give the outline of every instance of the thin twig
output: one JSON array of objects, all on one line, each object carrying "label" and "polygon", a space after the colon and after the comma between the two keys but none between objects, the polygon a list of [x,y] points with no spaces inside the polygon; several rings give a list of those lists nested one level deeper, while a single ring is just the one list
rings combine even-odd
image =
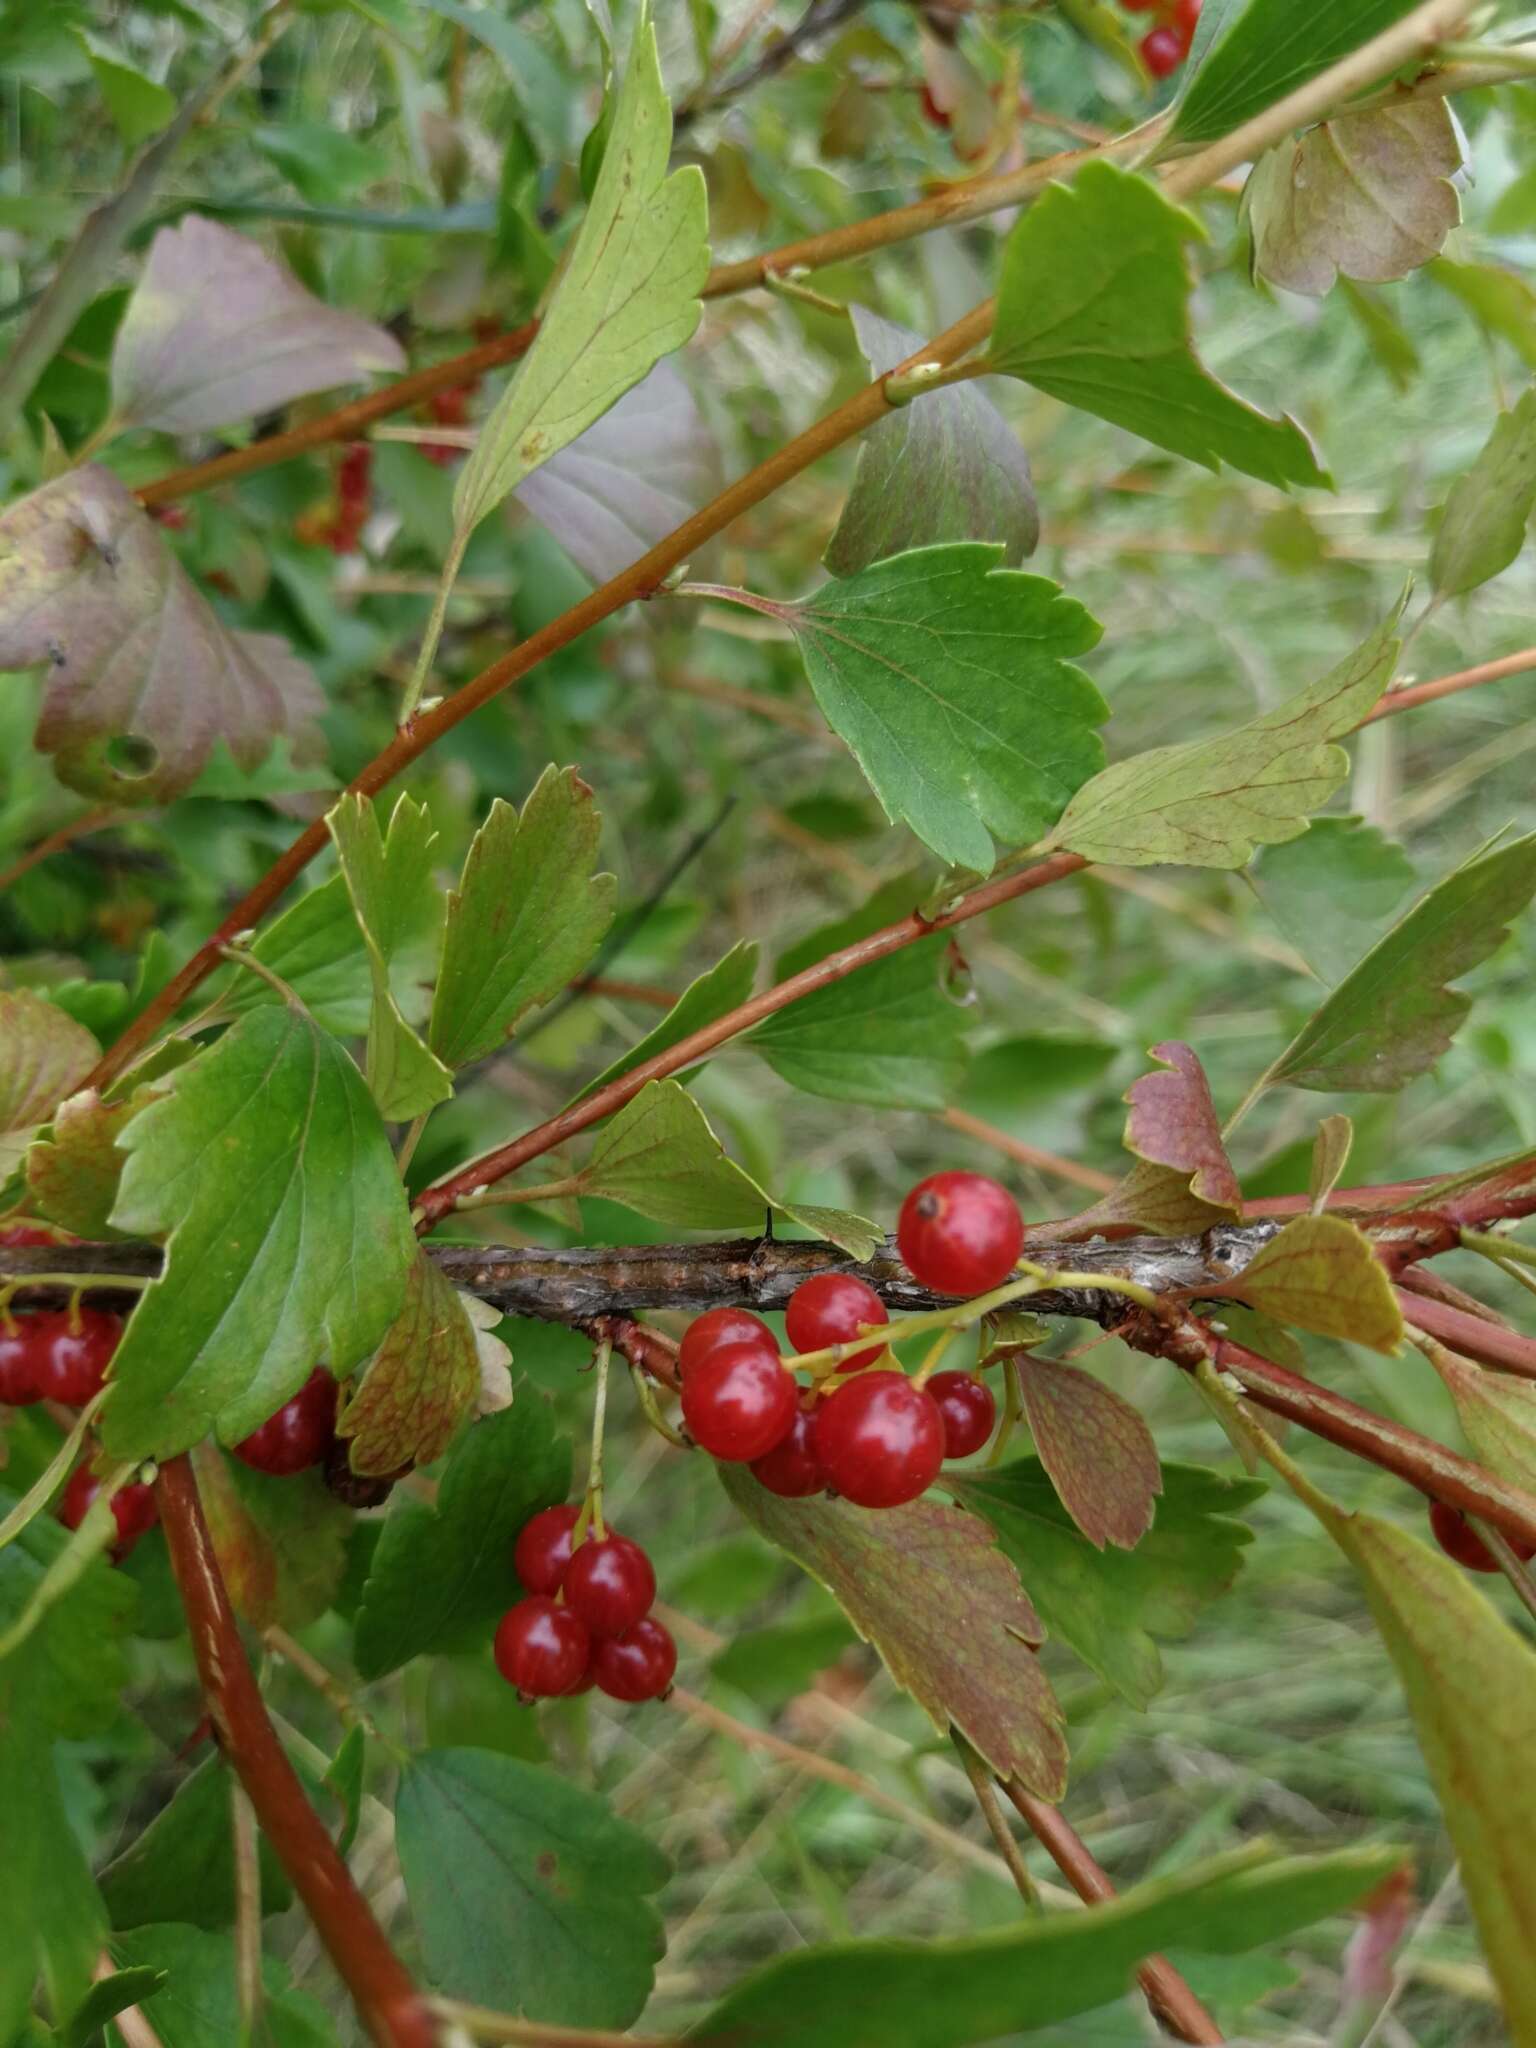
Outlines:
[{"label": "thin twig", "polygon": [[243,2041],[254,2041],[262,2002],[262,1933],[261,1882],[255,1814],[250,1801],[238,1778],[230,1781],[230,1813],[235,1883],[235,1921],[234,1936],[237,2001]]},{"label": "thin twig", "polygon": [[952,1744],[970,1781],[979,1808],[1020,1895],[1027,1907],[1036,1912],[1042,1907],[1039,1890],[1024,1860],[1017,1841],[999,1806],[995,1781],[989,1768],[957,1729],[951,1729]]},{"label": "thin twig", "polygon": [[103,806],[85,812],[51,832],[0,872],[0,892],[6,890],[31,869],[80,838],[107,828],[117,820],[120,814],[111,807]]}]

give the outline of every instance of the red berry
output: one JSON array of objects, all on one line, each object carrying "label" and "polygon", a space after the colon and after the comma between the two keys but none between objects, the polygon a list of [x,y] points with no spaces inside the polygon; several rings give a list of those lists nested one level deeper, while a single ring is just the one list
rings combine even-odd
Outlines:
[{"label": "red berry", "polygon": [[678,1370],[684,1378],[700,1360],[726,1343],[747,1344],[778,1356],[778,1344],[768,1326],[749,1311],[733,1307],[723,1307],[707,1311],[692,1322],[682,1338],[678,1355]]},{"label": "red berry", "polygon": [[[1495,1573],[1501,1570],[1497,1558],[1469,1523],[1463,1512],[1439,1501],[1433,1501],[1428,1509],[1431,1529],[1437,1543],[1448,1556],[1468,1569],[1482,1573]],[[1522,1561],[1528,1561],[1536,1552],[1536,1546],[1529,1546],[1519,1539],[1508,1537],[1511,1548]]]},{"label": "red berry", "polygon": [[938,104],[929,86],[925,83],[920,90],[920,102],[924,116],[935,129],[948,130],[951,125],[951,115]]},{"label": "red berry", "polygon": [[83,1406],[103,1387],[106,1371],[121,1337],[122,1323],[119,1317],[86,1307],[73,1312],[61,1311],[38,1312],[31,1319],[35,1383],[40,1397],[71,1406]]},{"label": "red berry", "polygon": [[748,1463],[768,1453],[790,1432],[797,1410],[798,1387],[792,1375],[782,1367],[776,1352],[771,1354],[751,1343],[736,1342],[721,1345],[696,1364],[683,1382],[681,1406],[686,1427],[695,1442],[718,1460]]},{"label": "red berry", "polygon": [[355,442],[347,446],[338,465],[337,476],[338,495],[343,505],[367,505],[371,487],[372,449],[367,442]]},{"label": "red berry", "polygon": [[677,1663],[677,1648],[668,1630],[653,1617],[647,1615],[622,1635],[598,1640],[593,1652],[592,1671],[598,1687],[611,1698],[634,1704],[661,1696],[670,1687]]},{"label": "red berry", "polygon": [[820,1402],[815,1413],[814,1449],[831,1488],[853,1504],[874,1508],[893,1507],[919,1497],[937,1476],[945,1454],[945,1429],[933,1399],[898,1370],[863,1373]]},{"label": "red berry", "polygon": [[655,1573],[646,1552],[630,1539],[611,1531],[601,1539],[590,1536],[573,1550],[565,1575],[563,1593],[567,1605],[587,1626],[594,1636],[618,1636],[638,1623],[648,1612],[656,1593]]},{"label": "red berry", "polygon": [[39,1225],[13,1224],[0,1229],[0,1247],[50,1247],[76,1241],[64,1234]]},{"label": "red berry", "polygon": [[927,1177],[908,1193],[898,1217],[897,1240],[901,1255],[916,1279],[934,1291],[969,1298],[1001,1285],[1012,1273],[1024,1240],[1024,1223],[1010,1194],[990,1177],[963,1171],[946,1171]]},{"label": "red berry", "polygon": [[515,1541],[513,1563],[518,1578],[528,1593],[551,1596],[560,1590],[571,1556],[572,1533],[581,1511],[577,1504],[563,1504],[542,1510],[525,1525]]},{"label": "red berry", "polygon": [[1186,53],[1186,45],[1179,31],[1171,27],[1159,26],[1149,31],[1140,41],[1138,47],[1143,63],[1155,79],[1166,78],[1182,64]]},{"label": "red berry", "polygon": [[30,1326],[34,1317],[23,1316],[0,1324],[0,1404],[16,1407],[33,1404],[43,1398],[36,1379],[35,1352]]},{"label": "red berry", "polygon": [[988,1441],[995,1423],[996,1405],[992,1390],[974,1374],[958,1371],[936,1373],[927,1383],[927,1390],[939,1409],[944,1428],[946,1459],[970,1457]]},{"label": "red berry", "polygon": [[[831,1272],[815,1276],[797,1285],[786,1308],[786,1333],[795,1352],[810,1352],[851,1341],[863,1334],[862,1326],[887,1324],[889,1317],[885,1305],[865,1281],[852,1274]],[[841,1362],[839,1371],[854,1371],[871,1365],[886,1347],[878,1343]]]},{"label": "red berry", "polygon": [[789,1433],[765,1455],[751,1462],[750,1469],[759,1483],[772,1493],[785,1498],[804,1498],[826,1490],[828,1483],[814,1451],[814,1415],[798,1407]]},{"label": "red berry", "polygon": [[234,1455],[254,1469],[276,1476],[289,1476],[323,1461],[333,1441],[335,1422],[335,1380],[324,1367],[317,1367],[299,1391],[253,1432],[232,1447]]},{"label": "red berry", "polygon": [[1201,17],[1203,0],[1176,0],[1171,12],[1170,25],[1182,40],[1186,54]]},{"label": "red berry", "polygon": [[559,1696],[578,1689],[586,1675],[592,1646],[586,1625],[567,1609],[546,1596],[532,1596],[517,1603],[502,1618],[494,1637],[493,1655],[503,1677],[520,1692],[531,1698]]},{"label": "red berry", "polygon": [[[138,1539],[158,1522],[158,1503],[152,1486],[132,1483],[120,1488],[113,1496],[111,1506],[119,1537],[112,1549],[113,1558],[119,1561],[126,1556]],[[70,1530],[77,1529],[100,1490],[100,1481],[86,1464],[81,1464],[71,1475],[57,1509],[58,1519]]]}]

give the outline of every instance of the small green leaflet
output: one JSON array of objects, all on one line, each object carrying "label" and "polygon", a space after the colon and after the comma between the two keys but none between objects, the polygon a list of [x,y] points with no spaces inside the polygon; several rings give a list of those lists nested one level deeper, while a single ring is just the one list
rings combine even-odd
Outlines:
[{"label": "small green leaflet", "polygon": [[[175,1921],[211,1931],[235,1924],[237,1899],[232,1830],[229,1821],[232,1772],[216,1750],[191,1770],[139,1834],[101,1870],[99,1882],[113,1928],[124,1930],[162,1921]],[[292,1891],[274,1852],[263,1836],[259,1845],[263,1913],[281,1912],[292,1903]]]},{"label": "small green leaflet", "polygon": [[452,1075],[406,1021],[392,986],[392,969],[412,963],[430,970],[443,920],[443,897],[434,882],[430,855],[437,836],[425,807],[401,794],[390,818],[387,837],[380,832],[376,810],[368,798],[347,793],[326,818],[340,858],[342,872],[369,956],[373,993],[366,1054],[366,1079],[382,1117],[403,1121],[423,1114],[452,1094]]},{"label": "small green leaflet", "polygon": [[1358,816],[1316,818],[1301,836],[1264,850],[1252,871],[1259,895],[1283,933],[1327,984],[1337,984],[1356,965],[1415,881],[1414,868],[1400,846]]},{"label": "small green leaflet", "polygon": [[177,101],[166,86],[149,78],[96,36],[77,29],[76,33],[86,55],[110,117],[126,143],[132,148],[165,127],[177,112]]},{"label": "small green leaflet", "polygon": [[665,356],[691,338],[701,313],[699,294],[709,267],[704,176],[695,165],[667,174],[672,122],[648,6],[641,6],[604,156],[589,208],[533,346],[487,420],[459,479],[454,499],[457,530],[463,537],[531,472],[590,425]]},{"label": "small green leaflet", "polygon": [[459,888],[449,899],[447,925],[429,1032],[430,1047],[448,1067],[457,1068],[500,1048],[528,1009],[547,1001],[584,967],[611,920],[615,888],[612,875],[593,875],[602,822],[591,791],[574,771],[549,767],[518,812],[498,798],[470,847]]},{"label": "small green leaflet", "polygon": [[1396,1353],[1403,1339],[1403,1321],[1389,1277],[1363,1233],[1342,1217],[1320,1214],[1296,1218],[1260,1250],[1241,1275],[1212,1293],[1228,1292],[1273,1321],[1325,1336],[1355,1342],[1382,1353]]},{"label": "small green leaflet", "polygon": [[[343,874],[337,873],[309,891],[256,935],[250,949],[253,957],[271,969],[304,1004],[320,1027],[341,1036],[364,1036],[372,1015],[372,974],[368,952]],[[222,1001],[225,1010],[235,1015],[282,1000],[270,983],[248,972],[234,970]]]},{"label": "small green leaflet", "polygon": [[1223,462],[1273,484],[1327,484],[1306,436],[1290,418],[1270,419],[1207,374],[1193,353],[1189,320],[1190,272],[1185,245],[1205,239],[1197,218],[1169,201],[1146,179],[1099,160],[1085,165],[1071,186],[1053,184],[1019,220],[1006,245],[994,331],[987,360],[997,371],[1020,377],[1051,395],[1216,470]]},{"label": "small green leaflet", "polygon": [[758,958],[756,941],[740,941],[710,969],[689,984],[658,1024],[627,1052],[609,1066],[581,1091],[584,1097],[739,1007],[751,994]]},{"label": "small green leaflet", "polygon": [[759,1024],[742,1042],[759,1052],[783,1079],[811,1094],[880,1107],[946,1108],[966,1067],[966,1012],[945,993],[941,980],[949,940],[936,933],[795,1001]]},{"label": "small green leaflet", "polygon": [[1191,48],[1184,87],[1168,142],[1203,143],[1224,136],[1402,18],[1419,0],[1207,0]]},{"label": "small green leaflet", "polygon": [[[243,2024],[234,1937],[224,1932],[211,1933],[183,1924],[162,1922],[111,1935],[110,1956],[121,1968],[146,1967],[167,1971],[169,1980],[157,1994],[146,2018],[162,2048],[213,2048],[213,2044],[236,2044],[248,2036]],[[325,2009],[311,1994],[290,1986],[287,1968],[273,1957],[261,1959],[260,2039],[264,2048],[333,2048],[338,2037]]]},{"label": "small green leaflet", "polygon": [[816,700],[831,727],[849,746],[892,822],[906,822],[944,861],[985,874],[994,865],[994,836],[1010,846],[1029,843],[1054,822],[1069,797],[1103,762],[1097,730],[1108,711],[1092,682],[1069,659],[1094,647],[1101,629],[1085,610],[1046,579],[1003,568],[1001,544],[957,542],[895,556],[827,585],[797,606],[772,607],[796,635]]},{"label": "small green leaflet", "polygon": [[1257,845],[1294,839],[1345,779],[1349,757],[1334,743],[1360,724],[1384,691],[1397,663],[1400,602],[1384,625],[1324,679],[1232,733],[1150,750],[1105,770],[1076,795],[1045,845],[1075,850],[1090,860],[1136,866],[1167,863],[1234,869],[1245,864]]},{"label": "small green leaflet", "polygon": [[168,1981],[168,1972],[152,1966],[140,1966],[113,1973],[96,1981],[89,1992],[57,2032],[57,2048],[91,2048],[103,2038],[102,2029],[115,2015],[150,1999]]},{"label": "small green leaflet", "polygon": [[402,1775],[396,1809],[397,1843],[402,1873],[430,1977],[462,1999],[556,2025],[618,2030],[637,2019],[648,1998],[665,1942],[661,1918],[649,1898],[671,1874],[666,1859],[638,1829],[617,1818],[599,1796],[550,1769],[483,1748],[429,1750],[411,1758]]},{"label": "small green leaflet", "polygon": [[189,1447],[214,1426],[223,1441],[238,1441],[280,1406],[323,1359],[342,1378],[374,1348],[399,1309],[415,1247],[406,1201],[382,1123],[357,1069],[339,1044],[292,1007],[281,1003],[252,1011],[175,1077],[173,1092],[137,1114],[117,1137],[127,1157],[113,1227],[141,1236],[169,1232],[164,1273],[141,1297],[113,1362],[114,1397],[102,1414],[103,1442],[114,1457],[168,1456]]},{"label": "small green leaflet", "polygon": [[1336,988],[1269,1069],[1253,1093],[1277,1082],[1326,1091],[1391,1092],[1433,1065],[1448,1046],[1471,1006],[1471,999],[1447,985],[1492,955],[1507,937],[1510,921],[1525,909],[1536,889],[1536,834],[1476,856],[1437,885],[1410,910]]},{"label": "small green leaflet", "polygon": [[1521,553],[1536,496],[1536,389],[1528,390],[1512,410],[1501,413],[1471,469],[1451,487],[1434,541],[1430,564],[1431,581],[1437,599],[1462,595],[1503,572]]},{"label": "small green leaflet", "polygon": [[1177,1946],[1186,1952],[1233,1955],[1279,1939],[1354,1903],[1402,1863],[1404,1850],[1388,1844],[1311,1857],[1277,1858],[1262,1840],[1234,1853],[1143,1884],[1084,1913],[1036,1914],[1013,1926],[958,1941],[866,1940],[803,1949],[752,1971],[688,2032],[689,2048],[917,2048],[960,2048],[1030,2031],[1110,2003],[1127,1989],[1134,1966],[1148,1954]]}]

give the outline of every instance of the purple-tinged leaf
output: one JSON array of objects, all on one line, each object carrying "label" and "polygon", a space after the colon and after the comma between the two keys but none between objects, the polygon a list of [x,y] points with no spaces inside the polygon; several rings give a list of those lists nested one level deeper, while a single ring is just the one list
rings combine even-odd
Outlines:
[{"label": "purple-tinged leaf", "polygon": [[456,1291],[424,1254],[419,1253],[408,1278],[405,1302],[375,1355],[363,1371],[338,1423],[339,1434],[351,1440],[350,1463],[356,1473],[377,1476],[392,1474],[405,1465],[426,1465],[441,1455],[475,1402],[482,1382],[477,1334]]},{"label": "purple-tinged leaf", "polygon": [[259,415],[303,395],[405,368],[405,352],[387,331],[360,316],[324,305],[251,239],[193,213],[156,234],[139,283],[116,335],[112,363],[113,414],[120,426],[151,427],[177,433],[206,431]]},{"label": "purple-tinged leaf", "polygon": [[1155,1442],[1140,1411],[1086,1371],[1027,1351],[1016,1358],[1026,1418],[1039,1456],[1061,1500],[1084,1535],[1100,1550],[1108,1543],[1131,1550],[1150,1528],[1162,1482]]},{"label": "purple-tinged leaf", "polygon": [[45,1122],[61,1101],[76,1089],[101,1055],[95,1037],[71,1016],[28,989],[0,992],[0,1133],[27,1130]]},{"label": "purple-tinged leaf", "polygon": [[[317,720],[325,701],[310,672],[277,636],[230,631],[223,625],[125,486],[106,469],[90,465],[42,486],[0,516],[0,669],[51,665],[35,743],[55,757],[59,777],[73,787],[123,805],[164,803],[195,782],[222,738],[238,766],[253,769],[280,735],[290,739],[294,761],[307,765],[323,753]],[[109,742],[136,741],[153,752],[152,764],[133,774],[113,765]]]}]

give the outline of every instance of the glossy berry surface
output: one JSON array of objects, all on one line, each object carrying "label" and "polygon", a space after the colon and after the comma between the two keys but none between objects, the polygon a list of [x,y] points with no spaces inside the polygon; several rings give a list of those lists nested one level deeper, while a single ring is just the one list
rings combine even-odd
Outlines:
[{"label": "glossy berry surface", "polygon": [[[158,1506],[153,1487],[135,1483],[122,1486],[112,1498],[111,1505],[119,1536],[112,1550],[113,1558],[120,1560],[127,1555],[139,1538],[158,1522]],[[70,1530],[77,1529],[100,1490],[100,1481],[86,1464],[81,1464],[71,1475],[57,1509],[58,1519]]]},{"label": "glossy berry surface", "polygon": [[1203,0],[1176,0],[1171,12],[1171,25],[1183,42],[1187,52],[1199,22],[1202,11]]},{"label": "glossy berry surface", "polygon": [[37,1382],[34,1361],[35,1355],[30,1327],[32,1316],[11,1318],[8,1325],[0,1321],[0,1405],[17,1407],[34,1403],[42,1398]]},{"label": "glossy berry surface", "polygon": [[830,1487],[853,1504],[874,1508],[894,1507],[919,1497],[935,1479],[945,1455],[945,1431],[939,1410],[931,1397],[900,1372],[880,1370],[856,1377],[822,1401],[815,1412],[814,1449]]},{"label": "glossy berry surface", "polygon": [[945,1171],[919,1182],[907,1195],[898,1218],[897,1239],[902,1258],[916,1279],[936,1292],[969,1298],[1001,1285],[1010,1277],[1023,1245],[1024,1225],[1016,1205],[1002,1185],[988,1177],[965,1171]]},{"label": "glossy berry surface", "polygon": [[[887,1307],[866,1283],[853,1274],[827,1272],[804,1281],[793,1291],[786,1309],[786,1332],[795,1353],[812,1352],[859,1338],[863,1326],[888,1323]],[[885,1346],[878,1342],[840,1362],[839,1371],[855,1371],[871,1365],[881,1354]]]},{"label": "glossy berry surface", "polygon": [[656,1698],[668,1691],[675,1672],[677,1657],[676,1646],[666,1627],[648,1615],[623,1634],[597,1641],[592,1658],[592,1672],[599,1689],[615,1700],[636,1703]]},{"label": "glossy berry surface", "polygon": [[1138,46],[1142,60],[1150,74],[1157,79],[1166,78],[1180,67],[1187,51],[1183,38],[1176,29],[1168,26],[1159,26],[1149,31],[1141,40]]},{"label": "glossy berry surface", "polygon": [[319,1366],[295,1395],[247,1437],[232,1447],[234,1455],[253,1469],[277,1476],[290,1476],[322,1461],[332,1445],[335,1421],[335,1380],[325,1368]]},{"label": "glossy berry surface", "polygon": [[494,1660],[506,1681],[529,1698],[557,1697],[581,1688],[587,1674],[593,1644],[587,1627],[578,1617],[546,1596],[530,1596],[508,1610],[498,1626],[493,1645]]},{"label": "glossy berry surface", "polygon": [[826,1490],[828,1484],[815,1452],[813,1414],[798,1408],[791,1428],[784,1438],[763,1456],[751,1462],[750,1469],[760,1485],[782,1498],[805,1498]]},{"label": "glossy berry surface", "polygon": [[35,1381],[40,1397],[72,1406],[83,1406],[104,1384],[106,1372],[121,1336],[122,1324],[117,1316],[83,1306],[77,1312],[40,1312],[31,1317],[31,1339]]},{"label": "glossy berry surface", "polygon": [[[1497,1558],[1471,1525],[1464,1513],[1436,1500],[1428,1508],[1431,1530],[1440,1548],[1457,1563],[1476,1572],[1492,1574],[1501,1570]],[[1536,1553],[1536,1547],[1530,1547],[1511,1536],[1509,1541],[1516,1555],[1526,1562]]]},{"label": "glossy berry surface", "polygon": [[976,1375],[960,1371],[936,1373],[927,1383],[927,1390],[939,1410],[943,1422],[946,1459],[965,1458],[980,1450],[991,1436],[996,1416],[996,1403],[991,1389]]},{"label": "glossy berry surface", "polygon": [[602,1539],[590,1536],[573,1550],[562,1587],[567,1607],[583,1621],[594,1636],[617,1636],[636,1625],[648,1612],[657,1592],[654,1570],[645,1551],[631,1540],[610,1530]]},{"label": "glossy berry surface", "polygon": [[513,1562],[518,1579],[529,1593],[552,1596],[561,1588],[571,1556],[572,1533],[581,1511],[579,1505],[566,1503],[548,1508],[532,1517],[519,1534],[514,1545]]},{"label": "glossy berry surface", "polygon": [[678,1355],[679,1374],[684,1377],[704,1358],[728,1343],[746,1344],[778,1357],[778,1344],[772,1332],[758,1317],[743,1309],[732,1307],[711,1309],[695,1319],[682,1338]]},{"label": "glossy berry surface", "polygon": [[681,1406],[685,1426],[696,1444],[720,1461],[749,1462],[765,1455],[789,1433],[797,1411],[798,1389],[795,1380],[781,1365],[776,1352],[771,1355],[754,1344],[739,1342],[721,1345],[692,1368],[683,1381]]}]

